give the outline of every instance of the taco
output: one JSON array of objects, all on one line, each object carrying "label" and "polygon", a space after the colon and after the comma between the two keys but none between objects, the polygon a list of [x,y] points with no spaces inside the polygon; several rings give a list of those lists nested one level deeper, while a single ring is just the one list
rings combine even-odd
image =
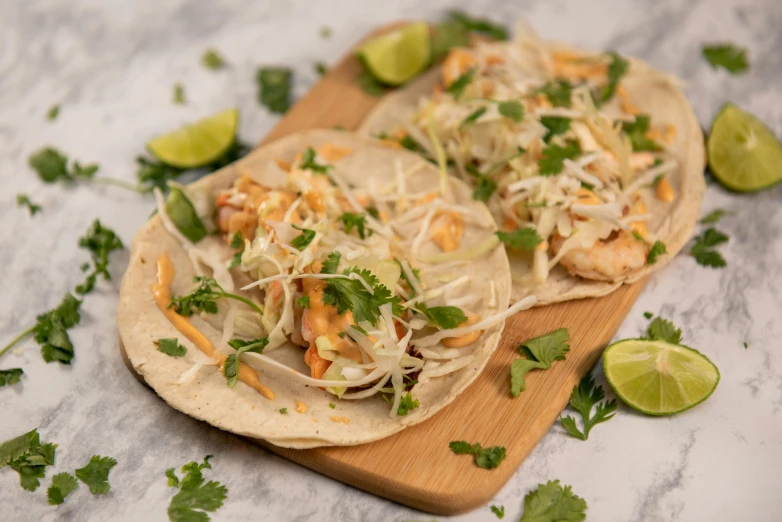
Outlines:
[{"label": "taco", "polygon": [[386,98],[367,117],[359,131],[394,146],[413,150],[472,186],[474,199],[486,202],[498,224],[510,257],[514,300],[533,293],[542,304],[607,294],[623,283],[631,283],[662,267],[688,241],[699,214],[702,195],[705,190],[703,138],[700,125],[675,80],[641,61],[611,53],[588,52],[540,39],[524,26],[515,42],[479,43],[473,49],[453,48],[442,64]]},{"label": "taco", "polygon": [[472,199],[470,189],[458,180],[441,178],[437,169],[414,153],[391,149],[375,141],[344,132],[322,130],[292,135],[258,149],[242,160],[188,186],[173,186],[166,200],[157,192],[158,212],[135,236],[129,266],[122,282],[118,319],[121,340],[135,371],[172,407],[225,430],[292,448],[357,444],[373,441],[425,420],[447,405],[476,378],[497,345],[505,317],[534,304],[533,296],[508,309],[511,287],[506,253],[492,239],[496,227],[486,206]]}]

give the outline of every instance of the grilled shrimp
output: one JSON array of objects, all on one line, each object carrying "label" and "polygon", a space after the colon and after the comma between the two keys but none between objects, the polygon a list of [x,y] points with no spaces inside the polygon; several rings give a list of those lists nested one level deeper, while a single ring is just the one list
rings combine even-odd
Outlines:
[{"label": "grilled shrimp", "polygon": [[[605,240],[598,241],[591,247],[569,251],[560,259],[560,264],[572,274],[588,279],[595,280],[614,281],[640,269],[646,264],[648,252],[648,246],[646,242],[635,238],[631,232],[623,230]],[[556,234],[551,239],[551,247],[554,254],[558,252],[566,238]]]}]

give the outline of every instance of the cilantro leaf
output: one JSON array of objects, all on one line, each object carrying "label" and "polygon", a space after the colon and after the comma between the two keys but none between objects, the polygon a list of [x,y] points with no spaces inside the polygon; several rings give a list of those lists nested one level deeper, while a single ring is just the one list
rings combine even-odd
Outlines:
[{"label": "cilantro leaf", "polygon": [[67,169],[67,157],[61,153],[56,149],[50,147],[46,147],[36,151],[29,157],[28,161],[31,168],[36,171],[40,179],[46,183],[52,183],[62,179],[67,181],[71,181],[71,177]]},{"label": "cilantro leaf", "polygon": [[229,246],[234,249],[244,248],[244,241],[241,232],[237,231],[231,239]]},{"label": "cilantro leaf", "polygon": [[567,328],[561,328],[542,336],[528,340],[520,345],[520,351],[527,359],[515,359],[511,366],[511,392],[514,397],[518,397],[526,388],[525,378],[527,373],[534,369],[549,369],[555,360],[565,360],[565,355],[569,350],[569,333]]},{"label": "cilantro leaf", "polygon": [[252,352],[261,354],[268,343],[268,338],[258,338],[250,341],[246,341],[238,339],[232,339],[227,343],[237,351],[233,354],[229,355],[226,359],[223,366],[223,372],[230,387],[235,386],[238,381],[239,367],[239,355],[246,352]]},{"label": "cilantro leaf", "polygon": [[455,328],[463,324],[467,321],[467,317],[460,308],[453,306],[442,306],[428,307],[421,302],[415,306],[427,319],[434,326],[442,330]]},{"label": "cilantro leaf", "polygon": [[493,469],[499,466],[506,456],[506,449],[500,446],[496,446],[487,448],[482,448],[480,443],[471,444],[465,441],[452,441],[449,445],[450,449],[456,454],[469,454],[473,455],[474,464],[478,467],[485,469]]},{"label": "cilantro leaf", "polygon": [[498,519],[503,519],[505,515],[505,509],[504,505],[499,507],[492,504],[491,509],[492,513],[494,513]]},{"label": "cilantro leaf", "polygon": [[727,242],[729,238],[726,234],[720,232],[711,226],[701,236],[696,236],[692,247],[690,253],[696,260],[699,265],[715,268],[724,267],[726,263],[724,258],[720,253],[712,248],[718,245]]},{"label": "cilantro leaf", "polygon": [[558,174],[564,169],[564,160],[568,159],[572,160],[578,157],[582,152],[578,141],[570,141],[563,147],[556,145],[550,144],[543,148],[541,156],[538,163],[539,167],[540,175],[547,176]]},{"label": "cilantro leaf", "polygon": [[726,211],[722,209],[716,209],[700,219],[699,223],[704,224],[716,224],[720,219],[726,215]]},{"label": "cilantro leaf", "polygon": [[514,249],[524,249],[530,251],[534,250],[543,240],[542,238],[534,228],[530,227],[525,227],[525,228],[515,230],[511,232],[497,231],[495,234],[501,242]]},{"label": "cilantro leaf", "polygon": [[335,307],[341,316],[348,311],[352,312],[355,322],[368,321],[373,325],[380,314],[379,307],[387,303],[398,304],[399,300],[368,270],[352,267],[343,271],[343,275],[348,276],[355,274],[360,277],[372,288],[374,293],[370,293],[361,282],[353,278],[348,279],[338,278],[327,279],[327,284],[323,292],[323,301],[326,305]]},{"label": "cilantro leaf", "polygon": [[293,72],[290,68],[280,67],[260,67],[256,73],[256,80],[258,87],[258,100],[260,104],[264,106],[273,113],[282,114],[286,112],[290,107],[291,103],[291,84]]},{"label": "cilantro leaf", "polygon": [[445,57],[452,48],[459,47],[468,47],[470,42],[470,34],[467,28],[461,23],[455,20],[447,20],[437,25],[431,39],[431,45],[432,61],[436,62]]},{"label": "cilantro leaf", "polygon": [[301,307],[307,309],[310,307],[310,300],[309,296],[305,295],[302,296],[296,299],[296,304]]},{"label": "cilantro leaf", "polygon": [[174,468],[169,468],[164,472],[168,480],[168,487],[177,487],[179,484],[179,479],[176,474]]},{"label": "cilantro leaf", "polygon": [[673,344],[678,344],[681,342],[682,330],[675,327],[672,322],[669,321],[660,317],[656,317],[648,326],[648,338],[654,340],[661,340]]},{"label": "cilantro leaf", "polygon": [[228,345],[238,351],[241,349],[242,353],[247,352],[253,352],[261,354],[268,343],[268,338],[258,338],[248,341],[235,338],[228,341]]},{"label": "cilantro leaf", "polygon": [[410,392],[405,393],[407,394],[402,395],[400,401],[397,413],[400,416],[405,416],[411,411],[419,407],[420,405],[419,400],[413,399]]},{"label": "cilantro leaf", "polygon": [[667,252],[665,244],[660,240],[656,240],[650,249],[647,256],[647,264],[651,265],[656,263],[658,256],[663,255]]},{"label": "cilantro leaf", "polygon": [[314,230],[309,229],[301,228],[295,225],[292,225],[293,228],[302,232],[299,236],[297,236],[291,240],[291,246],[298,250],[302,250],[306,247],[312,242],[315,237],[316,233]]},{"label": "cilantro leaf", "polygon": [[519,522],[580,522],[586,519],[587,502],[572,493],[571,486],[561,486],[559,479],[543,484],[539,484],[538,489],[527,494],[524,500],[524,513]]},{"label": "cilantro leaf", "polygon": [[652,312],[648,312],[648,311],[643,313],[644,318],[648,319],[652,319],[654,315]]},{"label": "cilantro leaf", "polygon": [[153,160],[138,155],[135,160],[137,165],[136,176],[137,178],[138,190],[143,193],[152,192],[154,188],[158,188],[164,191],[168,189],[168,181],[175,179],[182,174],[184,170],[166,164],[161,161]]},{"label": "cilantro leaf", "polygon": [[336,405],[335,404],[330,402],[329,404],[329,408],[334,409],[336,408]]},{"label": "cilantro leaf", "polygon": [[177,338],[163,338],[158,340],[157,346],[159,351],[163,353],[172,357],[180,357],[184,356],[187,352],[187,348],[179,343]]},{"label": "cilantro leaf", "polygon": [[460,128],[466,125],[474,122],[484,114],[487,112],[487,107],[483,106],[475,110],[471,113],[460,123],[459,128]]},{"label": "cilantro leaf", "polygon": [[314,64],[314,69],[319,76],[321,76],[325,75],[327,71],[327,67],[324,63],[319,61]]},{"label": "cilantro leaf", "polygon": [[180,83],[176,83],[173,85],[173,89],[172,102],[175,104],[182,105],[186,104],[184,85]]},{"label": "cilantro leaf", "polygon": [[[359,214],[344,212],[338,219],[343,225],[345,233],[348,234],[355,228],[360,239],[364,239],[367,237],[366,222],[366,218],[364,214]],[[373,232],[369,229],[369,236]]]},{"label": "cilantro leaf", "polygon": [[78,482],[73,476],[66,472],[62,472],[54,476],[52,480],[52,484],[47,491],[48,503],[51,505],[58,505],[63,503],[66,497],[78,487]]},{"label": "cilantro leaf", "polygon": [[513,100],[509,100],[498,103],[498,112],[503,116],[510,119],[515,122],[518,123],[522,121],[524,117],[524,106],[520,102]]},{"label": "cilantro leaf", "polygon": [[203,239],[208,233],[206,227],[196,211],[195,207],[183,190],[178,187],[172,187],[165,201],[164,210],[167,215],[179,231],[191,242],[196,243]]},{"label": "cilantro leaf", "polygon": [[79,246],[90,251],[93,264],[93,270],[87,277],[84,283],[76,287],[76,292],[82,295],[85,295],[93,290],[98,276],[102,276],[105,281],[112,280],[108,269],[109,255],[112,251],[125,248],[123,244],[114,231],[104,226],[96,218],[84,235],[79,239]]},{"label": "cilantro leaf", "polygon": [[322,264],[321,273],[324,274],[336,274],[341,258],[341,252],[335,251],[329,254],[326,259]]},{"label": "cilantro leaf", "polygon": [[48,443],[41,444],[38,433],[35,429],[29,432],[0,444],[0,468],[8,465],[19,474],[21,487],[30,491],[35,491],[40,485],[40,479],[45,477],[46,467],[53,464],[57,445]]},{"label": "cilantro leaf", "polygon": [[618,54],[614,52],[609,53],[610,61],[607,71],[608,84],[601,89],[599,96],[599,101],[602,103],[609,101],[613,97],[622,78],[627,72],[629,68],[629,62],[623,58]]},{"label": "cilantro leaf", "polygon": [[323,174],[327,174],[329,170],[334,167],[331,165],[323,165],[315,162],[316,154],[312,147],[308,147],[303,154],[301,162],[299,168],[303,170],[311,170],[311,171]]},{"label": "cilantro leaf", "polygon": [[287,408],[284,407],[284,408],[279,409],[279,413],[282,414],[286,414],[287,412]]},{"label": "cilantro leaf", "polygon": [[240,250],[232,256],[231,264],[229,266],[229,270],[233,270],[241,265],[241,259],[245,246],[244,240],[241,232],[237,231],[231,239],[229,246],[234,249]]},{"label": "cilantro leaf", "polygon": [[627,135],[631,142],[632,148],[634,152],[643,151],[659,151],[663,148],[656,142],[646,137],[646,133],[650,130],[650,119],[648,115],[640,114],[635,116],[634,122],[622,122],[622,129]]},{"label": "cilantro leaf", "polygon": [[82,302],[77,299],[70,294],[66,294],[61,303],[56,308],[38,316],[36,324],[31,331],[35,334],[34,340],[40,345],[43,359],[47,362],[58,361],[64,364],[70,364],[74,356],[74,349],[67,332],[68,329],[79,323],[81,317],[79,312],[79,308]]},{"label": "cilantro leaf", "polygon": [[242,296],[226,292],[222,288],[215,279],[204,276],[195,276],[192,281],[200,284],[188,294],[181,296],[172,295],[169,307],[174,309],[178,314],[187,317],[192,316],[195,311],[213,314],[218,313],[217,299],[224,298],[230,298],[241,302],[249,306],[259,315],[263,315],[263,312],[256,303]]},{"label": "cilantro leaf", "polygon": [[31,431],[4,442],[0,446],[0,469],[14,461],[28,454],[34,448],[40,445],[39,435],[36,428]]},{"label": "cilantro leaf", "polygon": [[473,67],[461,75],[448,85],[446,89],[446,92],[452,95],[457,100],[461,97],[464,91],[471,82],[477,71],[477,67]]},{"label": "cilantro leaf", "polygon": [[465,30],[474,32],[496,40],[508,40],[510,36],[507,28],[488,19],[475,17],[458,10],[453,10],[448,13],[448,19],[461,25]]},{"label": "cilantro leaf", "polygon": [[704,45],[702,49],[702,53],[704,57],[714,69],[722,68],[732,74],[737,74],[745,71],[749,66],[746,49],[729,43],[724,44]]},{"label": "cilantro leaf", "polygon": [[25,207],[28,209],[30,216],[33,216],[42,210],[41,206],[32,202],[26,194],[17,194],[16,201],[18,207]]},{"label": "cilantro leaf", "polygon": [[54,105],[48,110],[46,114],[46,118],[48,121],[52,121],[56,120],[59,114],[60,110],[60,106],[58,105]]},{"label": "cilantro leaf", "polygon": [[538,90],[538,92],[545,95],[551,104],[555,107],[570,107],[571,103],[572,87],[568,81],[560,78],[547,83]]},{"label": "cilantro leaf", "polygon": [[322,26],[319,30],[320,37],[326,39],[330,38],[331,34],[332,34],[332,30],[330,27],[326,26]]},{"label": "cilantro leaf", "polygon": [[7,385],[15,384],[20,382],[20,379],[24,372],[22,368],[10,368],[12,369],[0,370],[0,387]]},{"label": "cilantro leaf", "polygon": [[116,460],[110,457],[102,457],[97,455],[92,457],[87,465],[75,471],[76,477],[88,486],[92,494],[105,494],[109,492],[111,488],[108,482],[109,473],[113,467],[117,464]]},{"label": "cilantro leaf", "polygon": [[208,69],[213,70],[218,70],[225,67],[226,63],[223,57],[214,49],[207,49],[203,54],[201,58],[201,64]]},{"label": "cilantro leaf", "polygon": [[[178,492],[172,497],[168,510],[168,514],[170,522],[207,522],[211,519],[206,513],[214,512],[222,506],[227,496],[227,488],[216,481],[205,482],[202,471],[204,469],[211,469],[209,462],[211,455],[204,458],[203,465],[193,461],[182,467],[183,478],[171,487],[180,487]],[[177,478],[172,469],[170,473],[166,473],[169,485],[172,486],[172,477]]]},{"label": "cilantro leaf", "polygon": [[374,97],[378,97],[382,96],[387,92],[388,88],[378,81],[372,74],[365,70],[363,73],[358,76],[356,80],[360,88],[367,94]]},{"label": "cilantro leaf", "polygon": [[571,119],[566,117],[550,116],[542,116],[540,119],[540,123],[549,130],[544,137],[544,142],[548,143],[553,136],[563,134],[569,130],[570,128]]},{"label": "cilantro leaf", "polygon": [[[589,433],[596,424],[610,420],[615,414],[617,405],[616,400],[603,401],[605,396],[602,386],[596,386],[591,372],[588,372],[573,389],[569,403],[570,407],[581,415],[584,428],[583,432],[578,429],[575,418],[570,416],[560,418],[562,425],[571,435],[584,441],[588,439]],[[592,409],[596,406],[595,415],[591,416]]]},{"label": "cilantro leaf", "polygon": [[498,188],[498,184],[487,176],[481,176],[478,180],[477,186],[472,195],[473,199],[478,201],[487,202]]}]

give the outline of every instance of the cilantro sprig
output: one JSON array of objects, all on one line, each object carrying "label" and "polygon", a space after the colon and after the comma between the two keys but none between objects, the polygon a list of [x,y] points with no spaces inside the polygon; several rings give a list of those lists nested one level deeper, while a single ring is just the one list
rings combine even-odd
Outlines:
[{"label": "cilantro sprig", "polygon": [[569,141],[563,146],[549,144],[543,148],[538,164],[539,166],[539,172],[541,176],[549,176],[561,173],[564,168],[564,163],[565,159],[572,160],[580,156],[582,151],[578,141]]},{"label": "cilantro sprig", "polygon": [[538,91],[539,93],[545,95],[549,102],[555,107],[570,107],[571,103],[572,89],[572,85],[566,80],[561,78],[544,84]]},{"label": "cilantro sprig", "polygon": [[8,465],[19,474],[21,488],[30,491],[35,491],[40,485],[40,479],[45,477],[47,466],[53,465],[57,446],[56,444],[41,442],[36,428],[29,432],[0,444],[0,469]]},{"label": "cilantro sprig", "polygon": [[232,339],[227,343],[237,351],[233,354],[230,354],[226,359],[223,366],[223,372],[229,386],[234,387],[238,380],[239,364],[239,355],[246,352],[252,352],[262,354],[265,347],[268,343],[268,338],[258,338],[253,340],[247,341],[239,339]]},{"label": "cilantro sprig", "polygon": [[652,265],[656,263],[658,256],[663,255],[667,253],[666,245],[660,240],[656,240],[651,247],[647,255],[647,264]]},{"label": "cilantro sprig", "polygon": [[511,392],[514,397],[518,397],[526,388],[525,376],[528,372],[535,369],[549,369],[555,360],[565,360],[565,355],[569,350],[569,333],[567,328],[561,328],[542,336],[528,340],[520,345],[519,350],[526,358],[514,360],[511,366]]},{"label": "cilantro sprig", "polygon": [[580,522],[586,519],[587,502],[573,494],[571,486],[561,486],[559,479],[543,484],[539,484],[537,489],[527,494],[524,499],[524,512],[519,522],[553,522],[557,521]]},{"label": "cilantro sprig", "polygon": [[638,114],[633,122],[626,122],[622,123],[622,129],[627,135],[631,142],[632,148],[634,152],[645,151],[659,151],[663,148],[655,141],[646,137],[646,133],[650,130],[650,119],[648,115]]},{"label": "cilantro sprig", "polygon": [[84,235],[79,239],[79,246],[88,250],[91,254],[93,266],[92,270],[87,276],[84,282],[76,287],[76,292],[81,295],[89,293],[94,289],[98,276],[102,276],[105,281],[111,280],[111,276],[108,270],[109,257],[110,253],[116,250],[123,249],[124,245],[114,231],[109,228],[102,225],[100,221],[96,219]]},{"label": "cilantro sprig", "polygon": [[744,72],[749,66],[747,55],[747,50],[730,43],[721,43],[723,44],[704,45],[702,49],[702,54],[713,69],[722,68],[734,75]]},{"label": "cilantro sprig", "polygon": [[228,298],[236,300],[249,306],[260,315],[264,314],[257,304],[242,296],[227,292],[219,285],[215,279],[205,276],[195,276],[192,281],[200,284],[190,292],[182,296],[178,296],[172,295],[170,307],[174,309],[179,315],[186,317],[192,316],[195,311],[213,314],[218,312],[217,300],[221,298]]},{"label": "cilantro sprig", "polygon": [[312,147],[308,147],[303,154],[300,166],[300,169],[305,170],[310,170],[317,173],[326,174],[334,167],[331,165],[318,163],[315,161],[316,157],[316,152]]},{"label": "cilantro sprig", "polygon": [[457,455],[464,454],[472,455],[474,463],[477,467],[484,469],[493,469],[498,467],[505,458],[506,454],[506,448],[499,446],[495,446],[487,448],[482,448],[480,443],[471,444],[465,441],[452,441],[449,445],[450,449]]},{"label": "cilantro sprig", "polygon": [[[588,372],[573,389],[569,403],[570,407],[580,414],[583,424],[583,431],[579,430],[575,417],[567,416],[560,418],[561,424],[572,436],[584,441],[588,439],[591,429],[596,425],[609,420],[614,417],[617,406],[616,400],[604,401],[605,395],[602,385],[596,385],[591,372]],[[595,407],[595,414],[590,413]]]},{"label": "cilantro sprig", "polygon": [[0,370],[0,387],[15,384],[20,382],[20,379],[24,372],[22,368],[12,368],[10,369]]},{"label": "cilantro sprig", "polygon": [[[323,303],[336,308],[339,314],[343,316],[348,310],[352,312],[355,322],[369,321],[373,325],[380,314],[380,306],[391,303],[397,313],[401,304],[399,298],[383,285],[371,271],[350,266],[341,273],[349,278],[331,278],[326,280],[327,284],[323,292]],[[336,253],[332,253],[324,264],[321,273],[336,273],[327,270],[335,270],[339,262],[339,257],[332,257]],[[371,292],[355,277],[360,277],[366,284],[372,288]]]},{"label": "cilantro sprig", "polygon": [[453,306],[442,306],[428,307],[422,303],[415,304],[415,309],[423,314],[432,325],[442,330],[449,329],[453,329],[463,324],[467,321],[467,317],[460,308]]},{"label": "cilantro sprig", "polygon": [[498,519],[503,519],[505,515],[505,509],[504,505],[500,506],[491,505],[491,510],[495,515]]},{"label": "cilantro sprig", "polygon": [[694,238],[694,243],[690,251],[690,253],[700,265],[713,268],[720,268],[726,266],[726,262],[721,253],[713,248],[729,240],[729,236],[717,230],[712,226],[699,235]]},{"label": "cilantro sprig", "polygon": [[571,119],[567,117],[551,116],[542,116],[540,119],[540,123],[547,128],[548,132],[543,138],[545,143],[549,142],[553,136],[560,135],[568,131],[570,128]]},{"label": "cilantro sprig", "polygon": [[230,265],[229,266],[229,270],[233,270],[241,265],[241,261],[242,255],[244,251],[245,245],[242,234],[241,232],[237,231],[232,238],[230,244],[229,243],[230,248],[239,250],[233,254]]},{"label": "cilantro sprig", "polygon": [[682,336],[682,330],[676,327],[672,322],[662,318],[663,317],[657,317],[648,325],[647,333],[648,339],[659,340],[673,344],[680,344]]},{"label": "cilantro sprig", "polygon": [[621,80],[629,70],[629,62],[623,58],[618,54],[614,52],[608,53],[610,60],[607,71],[608,83],[599,90],[597,102],[604,103],[610,100],[614,95]]},{"label": "cilantro sprig", "polygon": [[76,182],[89,182],[114,185],[136,192],[140,190],[134,185],[119,179],[96,176],[99,169],[99,164],[91,164],[83,165],[78,161],[69,162],[68,156],[53,147],[46,146],[33,152],[28,159],[28,164],[37,174],[40,180],[48,184],[59,183],[72,184]]},{"label": "cilantro sprig", "polygon": [[187,352],[187,348],[185,346],[180,344],[177,338],[160,338],[157,342],[158,351],[175,358],[184,356]]},{"label": "cilantro sprig", "polygon": [[259,103],[267,108],[271,113],[281,114],[285,113],[291,106],[291,86],[293,73],[292,69],[284,67],[260,67],[256,73],[256,80],[258,88],[258,99]]},{"label": "cilantro sprig", "polygon": [[338,219],[343,225],[345,233],[350,234],[355,227],[358,236],[362,240],[372,235],[373,231],[367,228],[366,219],[364,213],[360,214],[345,212]]},{"label": "cilantro sprig", "polygon": [[301,234],[293,238],[290,243],[292,247],[298,250],[302,250],[308,246],[312,242],[316,235],[316,232],[313,230],[299,227],[295,225],[291,225],[295,229],[301,231]]},{"label": "cilantro sprig", "polygon": [[458,100],[463,94],[465,90],[470,83],[477,72],[477,67],[473,67],[458,77],[446,87],[446,92],[452,95],[454,99]]},{"label": "cilantro sprig", "polygon": [[413,399],[411,394],[412,393],[408,392],[401,396],[400,403],[397,412],[398,416],[405,416],[411,411],[419,407],[420,403],[418,399]]},{"label": "cilantro sprig", "polygon": [[511,232],[497,231],[495,234],[501,242],[505,244],[509,247],[517,250],[522,249],[530,251],[534,250],[539,244],[543,242],[542,238],[534,228],[530,227],[526,227],[522,229],[518,229]]},{"label": "cilantro sprig", "polygon": [[30,200],[28,195],[24,194],[17,194],[16,201],[18,207],[26,207],[28,210],[31,217],[35,215],[42,210],[42,206],[35,203]]},{"label": "cilantro sprig", "polygon": [[224,68],[226,65],[225,59],[222,56],[217,50],[209,48],[205,51],[201,57],[201,61],[202,65],[208,69],[215,71]]},{"label": "cilantro sprig", "polygon": [[181,471],[184,475],[180,481],[173,467],[165,471],[169,487],[179,488],[178,492],[172,497],[168,509],[168,517],[171,522],[207,522],[211,520],[207,513],[213,513],[222,506],[227,497],[228,489],[217,481],[204,482],[203,469],[212,469],[209,460],[212,456],[208,454],[201,465],[194,461],[182,466]]},{"label": "cilantro sprig", "polygon": [[82,468],[76,469],[75,474],[77,478],[90,488],[90,492],[94,495],[108,493],[111,489],[108,479],[110,471],[118,463],[114,458],[95,455],[90,460],[88,464]]}]

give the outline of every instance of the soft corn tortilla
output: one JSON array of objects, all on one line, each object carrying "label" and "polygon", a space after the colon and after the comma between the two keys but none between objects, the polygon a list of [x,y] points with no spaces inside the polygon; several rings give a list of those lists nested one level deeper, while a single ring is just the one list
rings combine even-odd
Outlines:
[{"label": "soft corn tortilla", "polygon": [[[700,213],[701,200],[706,187],[704,177],[705,153],[703,134],[695,113],[673,78],[638,59],[628,58],[631,67],[621,82],[633,103],[645,114],[649,114],[655,127],[670,124],[676,128],[676,136],[672,143],[665,145],[666,149],[679,163],[678,170],[665,176],[678,196],[671,204],[657,200],[651,188],[639,191],[643,196],[652,217],[647,223],[650,234],[665,243],[668,254],[657,257],[657,262],[614,281],[594,281],[572,275],[559,264],[552,269],[545,285],[536,287],[522,286],[516,281],[531,272],[531,262],[522,255],[508,250],[514,282],[511,301],[515,302],[528,295],[536,295],[537,306],[569,300],[606,295],[624,284],[633,283],[660,269],[678,253],[690,238]],[[441,67],[436,67],[403,88],[385,97],[366,118],[359,129],[360,133],[371,137],[400,128],[400,122],[409,121],[417,111],[421,98],[430,96],[434,88],[441,80]],[[526,44],[522,48],[518,42],[497,44],[491,44],[505,49],[505,55],[529,67],[530,76],[544,78],[540,63],[541,50],[574,49],[567,45],[539,40],[534,34],[530,33],[520,39]]]},{"label": "soft corn tortilla", "polygon": [[[164,229],[159,216],[154,216],[138,233],[133,241],[129,266],[122,282],[117,315],[120,337],[134,370],[171,406],[193,417],[239,435],[263,439],[281,447],[304,448],[332,445],[355,445],[380,439],[429,418],[447,405],[477,377],[497,345],[503,325],[499,324],[486,331],[475,344],[475,359],[460,371],[416,385],[413,395],[422,405],[405,416],[389,417],[390,406],[378,396],[360,400],[342,400],[320,389],[303,385],[283,373],[262,370],[259,378],[277,394],[275,400],[267,400],[254,390],[240,382],[233,388],[228,387],[225,378],[216,366],[166,320],[154,301],[151,287],[156,281],[156,260],[164,252],[170,257],[176,272],[171,291],[177,295],[191,290],[194,270],[186,250]],[[278,157],[290,161],[308,146],[316,148],[328,143],[352,149],[352,153],[331,164],[347,181],[358,186],[366,186],[370,179],[387,182],[394,179],[394,161],[406,168],[422,162],[418,155],[382,146],[379,142],[345,132],[320,130],[292,135],[255,150],[246,158],[194,183],[191,188],[213,192],[229,187],[239,175],[246,174],[257,179]],[[508,262],[504,249],[498,247],[471,262],[466,271],[474,275],[465,291],[476,290],[492,279],[496,286],[496,304],[490,308],[483,300],[483,315],[507,309],[511,288]],[[456,180],[450,180],[454,199],[486,217],[487,229],[465,223],[463,244],[472,244],[493,233],[494,224],[485,205],[472,201],[470,188]],[[309,376],[309,370],[303,361],[304,349],[289,343],[267,354]],[[438,169],[426,164],[408,181],[410,192],[437,189]],[[161,338],[177,337],[188,349],[185,357],[173,358],[158,351],[154,342]],[[191,321],[221,352],[232,353],[233,349],[219,345],[222,332],[195,314]],[[219,237],[204,238],[197,247],[217,250],[226,261],[233,253]],[[306,413],[297,413],[295,401],[300,401],[308,407]],[[249,353],[241,360],[260,370]],[[423,247],[432,252],[434,244]],[[280,408],[287,408],[286,415],[279,412]]]}]

